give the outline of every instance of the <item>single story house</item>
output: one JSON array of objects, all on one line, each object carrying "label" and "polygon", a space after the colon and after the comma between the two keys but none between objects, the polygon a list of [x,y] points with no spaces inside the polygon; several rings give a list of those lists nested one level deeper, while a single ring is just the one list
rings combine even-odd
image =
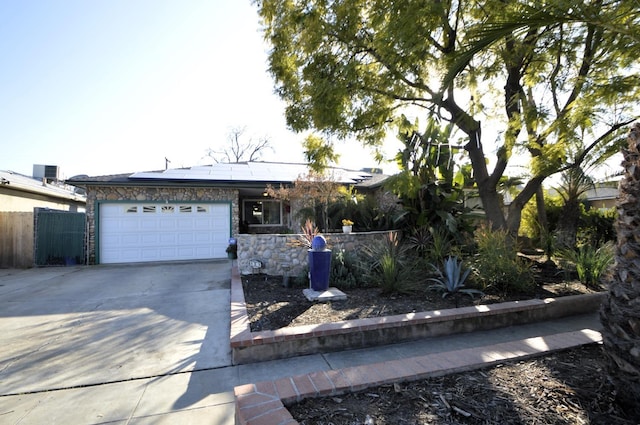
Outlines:
[{"label": "single story house", "polygon": [[86,197],[75,187],[65,185],[57,179],[57,167],[34,165],[34,176],[28,176],[11,171],[0,170],[0,268],[19,268],[32,267],[35,263],[37,217],[41,216],[38,211],[59,211],[79,213],[83,213],[85,209]]},{"label": "single story house", "polygon": [[[277,187],[290,185],[297,179],[308,174],[308,164],[264,162],[244,162],[240,163],[224,163],[186,168],[93,177],[80,176],[69,179],[67,183],[84,188],[87,195],[87,245],[89,263],[96,264],[226,258],[226,248],[231,237],[238,234],[243,223],[252,232],[278,233],[291,226],[291,212],[287,203],[267,196],[266,185]],[[353,185],[363,192],[380,186],[386,176],[334,167],[331,171],[333,181],[346,185]]]},{"label": "single story house", "polygon": [[585,192],[585,201],[591,208],[604,209],[609,209],[615,207],[617,198],[619,194],[618,181],[608,181],[604,182],[600,182],[595,184]]},{"label": "single story house", "polygon": [[84,211],[86,200],[85,194],[77,192],[76,187],[71,187],[63,184],[56,179],[36,175],[32,177],[11,171],[0,170],[0,212],[33,212],[34,208],[47,208],[66,211],[77,212]]}]

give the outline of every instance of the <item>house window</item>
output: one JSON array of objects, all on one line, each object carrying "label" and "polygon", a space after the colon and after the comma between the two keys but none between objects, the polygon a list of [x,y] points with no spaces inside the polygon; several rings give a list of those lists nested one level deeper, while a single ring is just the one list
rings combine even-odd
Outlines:
[{"label": "house window", "polygon": [[258,200],[243,200],[243,220],[250,225],[272,225],[277,226],[282,225],[282,202],[278,200],[269,200],[262,199]]}]

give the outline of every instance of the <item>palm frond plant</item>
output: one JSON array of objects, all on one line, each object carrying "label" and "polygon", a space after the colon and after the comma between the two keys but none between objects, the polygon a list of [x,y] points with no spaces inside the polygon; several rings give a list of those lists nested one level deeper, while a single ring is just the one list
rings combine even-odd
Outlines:
[{"label": "palm frond plant", "polygon": [[462,260],[458,261],[457,257],[449,257],[444,261],[442,269],[433,266],[439,277],[433,278],[428,278],[435,284],[430,285],[429,289],[442,292],[442,297],[444,298],[450,295],[465,294],[471,297],[475,295],[484,296],[483,292],[479,290],[465,287],[465,282],[472,269],[464,269]]}]

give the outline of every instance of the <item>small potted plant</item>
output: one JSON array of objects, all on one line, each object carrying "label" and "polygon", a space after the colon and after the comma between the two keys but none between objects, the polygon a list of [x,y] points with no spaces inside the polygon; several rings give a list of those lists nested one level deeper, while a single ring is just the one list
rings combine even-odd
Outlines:
[{"label": "small potted plant", "polygon": [[347,233],[347,234],[352,232],[353,221],[352,221],[348,219],[343,219],[342,221],[343,229],[343,233]]},{"label": "small potted plant", "polygon": [[226,249],[226,253],[227,253],[229,259],[237,259],[237,243],[229,243],[229,244]]}]

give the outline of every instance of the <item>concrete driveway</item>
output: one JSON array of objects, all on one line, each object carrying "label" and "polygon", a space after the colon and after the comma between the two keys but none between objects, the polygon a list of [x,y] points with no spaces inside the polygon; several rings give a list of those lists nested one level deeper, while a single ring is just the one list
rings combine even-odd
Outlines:
[{"label": "concrete driveway", "polygon": [[[0,423],[28,423],[14,416],[22,398],[27,404],[30,394],[53,390],[90,388],[100,384],[111,384],[111,394],[120,384],[143,378],[160,381],[167,375],[179,376],[183,372],[221,368],[231,365],[229,342],[229,293],[231,262],[222,261],[115,266],[91,266],[19,270],[0,270],[0,410]],[[185,385],[178,397],[188,397],[194,383],[185,373]],[[2,403],[11,400],[11,410],[2,411]],[[185,405],[195,400],[181,400]],[[103,399],[95,403],[109,403]],[[173,400],[174,407],[181,401]],[[142,394],[130,394],[135,398]]]}]

